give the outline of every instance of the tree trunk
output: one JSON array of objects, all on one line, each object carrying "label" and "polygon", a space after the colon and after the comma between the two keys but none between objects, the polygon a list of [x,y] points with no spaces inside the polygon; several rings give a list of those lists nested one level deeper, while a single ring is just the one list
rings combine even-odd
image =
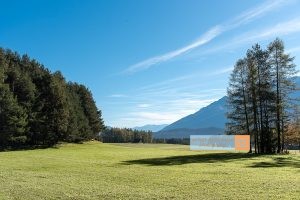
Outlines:
[{"label": "tree trunk", "polygon": [[279,65],[278,61],[277,48],[276,51],[276,121],[277,137],[277,153],[280,153],[281,151],[281,142],[280,135],[281,137],[280,124],[280,100],[279,83]]},{"label": "tree trunk", "polygon": [[244,80],[242,77],[242,82],[243,86],[242,84],[243,90],[242,89],[243,95],[243,103],[245,115],[246,121],[247,134],[250,134],[250,148],[249,153],[252,153],[251,137],[250,129],[249,127],[249,123],[248,114],[247,107],[246,102],[247,104],[246,99],[246,97],[244,85]]}]

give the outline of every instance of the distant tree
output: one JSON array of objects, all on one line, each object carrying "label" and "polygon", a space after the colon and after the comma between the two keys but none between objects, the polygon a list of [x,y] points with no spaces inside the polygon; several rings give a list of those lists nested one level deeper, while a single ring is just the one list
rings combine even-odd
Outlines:
[{"label": "distant tree", "polygon": [[134,130],[126,128],[107,128],[103,130],[100,135],[100,139],[102,142],[109,143],[152,143],[152,132],[150,131]]},{"label": "distant tree", "polygon": [[288,124],[286,129],[285,140],[286,147],[293,148],[299,147],[297,148],[300,149],[300,106],[298,105],[294,105],[293,110],[293,116],[294,114],[293,120],[291,120]]}]

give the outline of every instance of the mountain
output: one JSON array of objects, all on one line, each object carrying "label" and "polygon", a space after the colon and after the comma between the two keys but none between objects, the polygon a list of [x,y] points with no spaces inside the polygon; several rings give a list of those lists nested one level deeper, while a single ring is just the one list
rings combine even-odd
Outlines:
[{"label": "mountain", "polygon": [[[226,115],[227,110],[226,106],[226,102],[228,98],[225,96],[220,99],[201,109],[197,112],[193,114],[187,116],[167,126],[160,131],[154,134],[154,138],[179,138],[188,137],[193,134],[194,135],[215,135],[224,134],[225,124],[227,122]],[[296,98],[300,98],[300,77],[295,77],[295,80],[297,91],[293,92],[290,96],[295,99]],[[298,100],[298,106],[300,103]]]},{"label": "mountain", "polygon": [[154,138],[189,138],[191,134],[192,135],[220,135],[224,134],[224,129],[220,128],[210,127],[206,128],[192,129],[185,128],[181,128],[169,130],[161,131],[157,132],[153,134]]},{"label": "mountain", "polygon": [[224,97],[199,110],[199,111],[193,114],[187,116],[171,124],[163,129],[162,131],[166,131],[176,129],[186,128],[191,129],[195,129],[213,127],[224,129],[226,121],[226,110],[225,105],[226,107],[227,96],[224,96]]},{"label": "mountain", "polygon": [[291,94],[290,96],[293,98],[300,98],[300,76],[295,77],[295,80],[294,80],[296,84],[296,91]]},{"label": "mountain", "polygon": [[133,129],[138,130],[142,131],[140,130],[148,131],[157,132],[161,130],[165,127],[169,125],[166,124],[161,124],[163,125],[146,125],[138,127],[134,127]]},{"label": "mountain", "polygon": [[199,111],[193,114],[187,116],[167,126],[160,131],[154,134],[154,138],[177,138],[188,137],[192,134],[209,135],[215,135],[224,134],[224,130],[226,121],[226,106],[227,96],[224,97],[199,110]]}]

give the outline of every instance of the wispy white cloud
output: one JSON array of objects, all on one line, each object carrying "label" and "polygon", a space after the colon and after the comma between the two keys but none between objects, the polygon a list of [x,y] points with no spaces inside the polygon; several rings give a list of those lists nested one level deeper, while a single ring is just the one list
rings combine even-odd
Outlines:
[{"label": "wispy white cloud", "polygon": [[[199,76],[200,73],[193,73],[194,74],[188,74],[169,79],[163,81],[148,85],[144,86],[140,88],[138,89],[140,90],[144,90],[142,91],[153,88],[166,86],[171,85],[177,82],[183,81]],[[204,73],[202,72],[201,72],[202,75]]]},{"label": "wispy white cloud", "polygon": [[[207,56],[207,55],[222,51],[230,51],[235,50],[241,46],[247,44],[258,42],[266,41],[271,39],[275,39],[275,37],[281,37],[286,35],[293,34],[300,32],[300,18],[295,18],[279,23],[263,29],[249,31],[238,36],[232,38],[231,40],[219,45],[202,51],[195,54],[190,57],[194,57],[198,58],[200,56]],[[295,47],[287,50],[288,53],[293,53],[299,51],[300,49],[299,47]]]},{"label": "wispy white cloud", "polygon": [[216,71],[213,72],[209,75],[217,75],[226,74],[230,72],[232,72],[233,68],[233,66],[228,66],[230,67],[226,67]]},{"label": "wispy white cloud", "polygon": [[288,48],[287,53],[294,53],[300,51],[300,47],[294,47],[289,49]]},{"label": "wispy white cloud", "polygon": [[178,119],[182,113],[178,113],[174,115],[174,113],[162,112],[134,112],[130,114],[137,118],[143,119],[143,120],[160,121],[164,123],[169,123],[173,121],[174,120]]},{"label": "wispy white cloud", "polygon": [[271,1],[269,0],[259,6],[245,12],[233,19],[223,24],[217,25],[210,29],[196,40],[192,43],[176,50],[169,52],[165,54],[156,56],[145,60],[135,64],[127,68],[124,72],[130,74],[138,71],[147,69],[152,66],[172,59],[181,55],[187,52],[203,45],[209,42],[224,32],[228,31],[235,28],[248,23],[257,18],[262,16],[267,13],[283,5],[289,1],[283,0]]},{"label": "wispy white cloud", "polygon": [[298,32],[300,32],[300,18],[296,18],[283,22],[279,23],[271,27],[258,31],[252,31],[244,34],[233,40],[235,41],[234,43],[238,44],[250,42],[255,41],[259,41],[261,40],[273,38],[278,36],[282,36]]},{"label": "wispy white cloud", "polygon": [[156,64],[167,61],[171,59],[187,52],[206,43],[210,41],[218,35],[223,32],[223,31],[220,26],[215,26],[194,42],[188,45],[176,50],[169,52],[165,54],[154,57],[148,59],[138,63],[131,66],[124,71],[127,73],[133,73],[140,70],[144,70]]},{"label": "wispy white cloud", "polygon": [[[127,124],[128,126],[132,126],[150,124],[169,124],[174,122],[181,118],[194,113],[204,106],[208,105],[217,99],[217,98],[198,100],[200,99],[191,99],[188,98],[184,99],[176,99],[164,102],[159,102],[160,105],[156,105],[157,109],[152,108],[148,110],[129,112],[127,116],[120,118],[122,124]],[[161,110],[161,107],[165,106],[166,103],[168,105],[167,109]]]},{"label": "wispy white cloud", "polygon": [[111,94],[113,95],[109,95],[108,97],[115,98],[120,98],[127,97],[127,95],[121,94]]},{"label": "wispy white cloud", "polygon": [[246,24],[252,21],[257,18],[258,18],[271,11],[273,11],[277,8],[284,5],[285,4],[292,2],[292,0],[279,0],[275,1],[270,0],[266,1],[262,4],[254,8],[247,11],[246,11],[232,20],[230,21],[226,24],[224,25],[228,28],[226,29],[229,30],[237,27],[241,25]]},{"label": "wispy white cloud", "polygon": [[[209,89],[205,90],[205,85],[201,83],[197,85],[196,83],[190,84],[189,80],[194,79],[199,79],[199,74],[196,73],[184,75],[157,83],[149,85],[139,88],[139,92],[135,97],[137,101],[140,99],[139,107],[144,107],[143,111],[139,112],[132,112],[125,123],[132,124],[140,124],[142,125],[148,123],[158,124],[165,123],[171,123],[187,115],[195,112],[199,109],[209,104],[213,101],[216,100],[226,94],[226,89]],[[240,44],[244,44],[249,42],[266,40],[278,36],[300,32],[300,18],[289,20],[264,29],[248,32],[233,39],[232,42],[228,42],[233,46],[226,46],[225,48],[235,47]],[[205,74],[205,76],[229,73],[233,68],[232,66],[228,66],[216,71]],[[292,53],[300,50],[299,46],[289,49],[286,52]],[[150,107],[142,106],[146,100],[151,102],[151,109],[147,109]],[[198,92],[190,92],[188,91],[200,91]]]},{"label": "wispy white cloud", "polygon": [[137,107],[140,108],[147,108],[151,106],[151,104],[147,104],[143,103],[144,104],[138,104]]}]

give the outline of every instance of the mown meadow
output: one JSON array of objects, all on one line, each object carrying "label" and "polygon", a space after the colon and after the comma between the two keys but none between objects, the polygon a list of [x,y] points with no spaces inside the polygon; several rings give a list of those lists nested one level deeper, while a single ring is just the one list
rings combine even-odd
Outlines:
[{"label": "mown meadow", "polygon": [[251,155],[241,152],[226,152],[190,151],[189,146],[164,144],[105,144],[95,141],[82,144],[60,144],[53,148],[4,152],[0,152],[0,199],[116,199],[297,199],[300,195],[300,154],[295,152],[285,155]]}]

